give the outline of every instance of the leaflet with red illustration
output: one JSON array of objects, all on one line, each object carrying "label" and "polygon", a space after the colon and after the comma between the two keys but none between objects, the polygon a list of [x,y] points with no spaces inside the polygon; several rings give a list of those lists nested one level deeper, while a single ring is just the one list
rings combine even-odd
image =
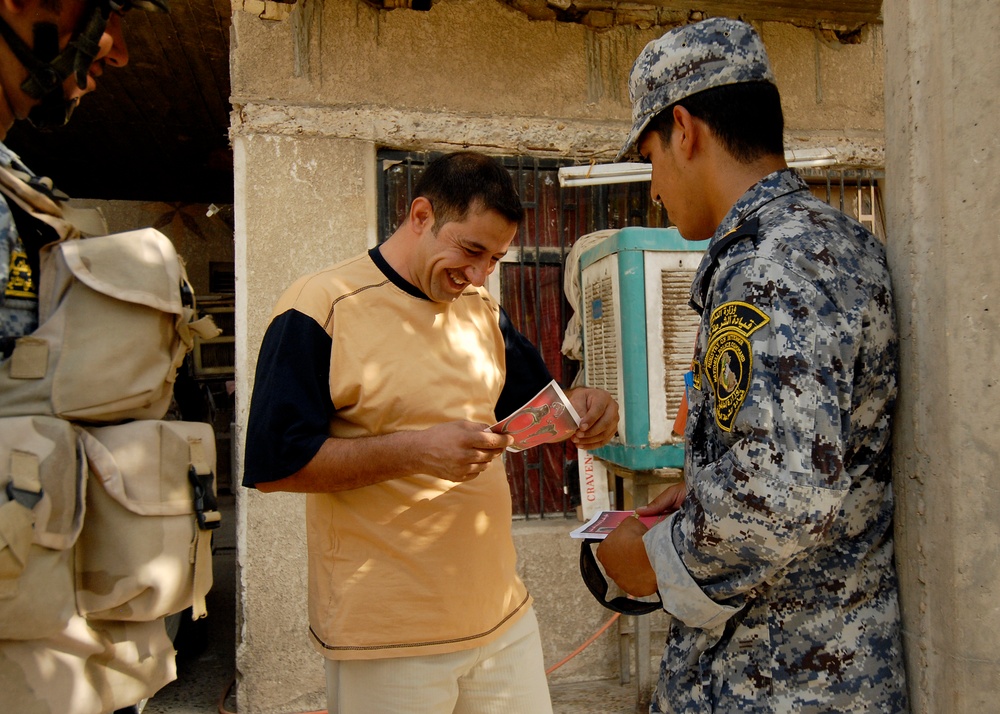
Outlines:
[{"label": "leaflet with red illustration", "polygon": [[[624,510],[605,510],[597,513],[585,524],[571,531],[570,536],[578,539],[603,540],[619,525],[625,520],[633,516],[634,511]],[[667,518],[670,514],[660,514],[652,516],[640,516],[639,521],[649,529]]]},{"label": "leaflet with red illustration", "polygon": [[515,441],[507,450],[517,452],[542,444],[567,438],[579,429],[579,416],[556,381],[552,381],[522,407],[509,416],[489,428],[493,432],[513,435]]}]

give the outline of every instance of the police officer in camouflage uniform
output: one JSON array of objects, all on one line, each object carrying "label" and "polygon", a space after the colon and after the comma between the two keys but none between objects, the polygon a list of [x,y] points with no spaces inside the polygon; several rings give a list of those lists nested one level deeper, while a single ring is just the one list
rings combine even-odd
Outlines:
[{"label": "police officer in camouflage uniform", "polygon": [[597,554],[610,578],[636,597],[658,593],[672,621],[650,712],[905,712],[907,708],[893,544],[890,437],[897,384],[897,338],[890,281],[882,244],[861,225],[819,200],[784,162],[780,98],[762,41],[749,25],[719,17],[679,28],[648,44],[635,62],[630,79],[634,125],[620,156],[636,151],[653,165],[651,191],[687,240],[712,239],[692,286],[691,304],[701,317],[688,394],[685,483],[667,491],[639,513],[673,512],[667,520],[649,530],[631,518],[604,541]]}]

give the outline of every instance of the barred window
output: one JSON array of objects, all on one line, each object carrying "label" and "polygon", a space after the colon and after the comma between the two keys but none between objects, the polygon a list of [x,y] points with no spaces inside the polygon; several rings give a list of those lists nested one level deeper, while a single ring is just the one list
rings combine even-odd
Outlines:
[{"label": "barred window", "polygon": [[[573,311],[563,292],[567,255],[578,238],[598,230],[636,226],[659,227],[671,225],[664,210],[650,200],[648,182],[643,182],[561,188],[558,181],[558,167],[580,163],[575,161],[515,156],[497,157],[512,174],[525,208],[525,218],[510,250],[487,285],[507,311],[516,327],[537,346],[551,373],[565,389],[571,385],[582,365],[562,354],[563,335]],[[545,445],[505,457],[515,516],[523,518],[571,515],[579,501],[579,480],[576,469],[577,452],[571,443]],[[882,173],[857,170],[800,169],[815,195],[861,221],[881,239],[884,235],[877,183]],[[379,242],[389,238],[406,216],[413,197],[413,189],[427,163],[441,154],[385,150],[378,152]]]}]

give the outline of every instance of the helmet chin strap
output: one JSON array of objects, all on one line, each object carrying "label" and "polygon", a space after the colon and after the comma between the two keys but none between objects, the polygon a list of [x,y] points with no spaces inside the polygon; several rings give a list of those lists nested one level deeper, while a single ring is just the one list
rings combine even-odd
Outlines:
[{"label": "helmet chin strap", "polygon": [[40,101],[29,113],[28,120],[39,129],[51,129],[66,125],[79,99],[66,99],[63,87],[65,80],[72,75],[80,89],[86,88],[89,70],[100,49],[99,43],[108,21],[111,9],[104,3],[90,3],[82,20],[81,28],[63,51],[59,51],[58,27],[52,23],[36,23],[33,28],[34,48],[28,47],[7,23],[0,18],[0,35],[30,74],[20,88],[29,96]]}]

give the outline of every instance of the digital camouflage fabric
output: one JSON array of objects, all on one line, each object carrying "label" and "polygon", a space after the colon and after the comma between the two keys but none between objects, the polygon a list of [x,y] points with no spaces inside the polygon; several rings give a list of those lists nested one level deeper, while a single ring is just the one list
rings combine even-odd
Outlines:
[{"label": "digital camouflage fabric", "polygon": [[758,182],[737,202],[717,230],[692,285],[692,304],[701,314],[686,432],[686,498],[682,509],[644,536],[666,611],[674,614],[651,712],[905,712],[907,708],[893,552],[890,453],[891,416],[897,389],[897,342],[891,288],[883,247],[865,228],[813,196],[795,172],[783,169]]},{"label": "digital camouflage fabric", "polygon": [[648,43],[633,64],[629,79],[630,102],[632,107],[633,127],[615,161],[620,161],[634,150],[641,133],[656,114],[684,98],[708,89],[737,83],[758,81],[774,83],[775,79],[762,40],[749,24],[726,18],[712,18],[701,22],[679,27]]}]

